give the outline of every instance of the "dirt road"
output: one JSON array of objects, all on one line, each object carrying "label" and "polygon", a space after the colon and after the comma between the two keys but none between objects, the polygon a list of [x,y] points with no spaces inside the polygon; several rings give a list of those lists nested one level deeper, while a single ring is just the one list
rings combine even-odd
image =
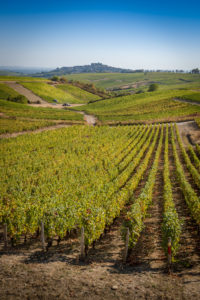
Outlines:
[{"label": "dirt road", "polygon": [[199,144],[200,142],[200,130],[198,126],[195,121],[189,121],[185,122],[181,122],[177,123],[178,128],[183,142],[186,147],[189,145],[193,145],[197,143]]}]

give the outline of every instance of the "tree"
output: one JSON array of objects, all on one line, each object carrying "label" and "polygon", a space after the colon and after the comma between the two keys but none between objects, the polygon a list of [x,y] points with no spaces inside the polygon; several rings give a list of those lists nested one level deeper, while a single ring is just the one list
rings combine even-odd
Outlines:
[{"label": "tree", "polygon": [[197,68],[194,69],[190,72],[193,74],[200,74],[200,70]]},{"label": "tree", "polygon": [[59,77],[57,76],[53,76],[51,79],[51,81],[57,81],[55,82],[59,81]]},{"label": "tree", "polygon": [[154,83],[150,85],[148,91],[150,92],[158,90],[158,86],[159,88],[158,84]]}]

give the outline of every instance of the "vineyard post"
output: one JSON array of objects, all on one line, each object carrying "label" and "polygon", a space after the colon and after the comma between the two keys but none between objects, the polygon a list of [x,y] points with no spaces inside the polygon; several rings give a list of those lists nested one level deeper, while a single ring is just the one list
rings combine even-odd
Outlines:
[{"label": "vineyard post", "polygon": [[85,259],[85,244],[84,231],[84,227],[82,227],[81,230],[81,252],[80,259],[83,260]]},{"label": "vineyard post", "polygon": [[44,252],[45,249],[45,242],[44,229],[44,223],[42,220],[41,225],[41,236],[42,248]]},{"label": "vineyard post", "polygon": [[8,241],[7,240],[7,224],[5,223],[3,227],[4,228],[3,233],[4,231],[4,247],[7,248]]},{"label": "vineyard post", "polygon": [[171,237],[169,237],[168,240],[168,270],[170,270],[172,261],[171,250]]},{"label": "vineyard post", "polygon": [[126,263],[128,252],[129,238],[129,228],[127,227],[126,237],[125,246],[125,250],[124,255],[123,262]]}]

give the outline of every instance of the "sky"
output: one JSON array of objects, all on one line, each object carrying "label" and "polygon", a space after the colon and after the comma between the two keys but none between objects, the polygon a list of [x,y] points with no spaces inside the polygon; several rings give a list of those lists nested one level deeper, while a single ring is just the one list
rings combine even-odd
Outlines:
[{"label": "sky", "polygon": [[13,0],[8,1],[0,0],[0,66],[46,67],[51,68],[66,66],[83,65],[98,62],[117,67],[136,69],[179,69],[190,70],[196,67],[200,67],[200,0],[194,0],[187,1],[173,0],[158,1],[136,0],[94,1],[42,0],[17,1]]}]

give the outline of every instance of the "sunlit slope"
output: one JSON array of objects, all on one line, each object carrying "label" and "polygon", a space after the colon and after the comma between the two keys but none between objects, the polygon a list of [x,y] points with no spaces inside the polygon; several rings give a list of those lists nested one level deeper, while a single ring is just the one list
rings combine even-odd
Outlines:
[{"label": "sunlit slope", "polygon": [[88,103],[90,101],[96,100],[100,99],[100,97],[84,90],[78,87],[68,84],[60,84],[62,85],[57,85],[57,89],[58,88],[70,94],[80,102],[78,103]]},{"label": "sunlit slope", "polygon": [[20,94],[18,93],[14,90],[5,84],[4,83],[0,83],[0,99],[4,99],[7,100],[9,96],[10,97],[16,97]]},{"label": "sunlit slope", "polygon": [[181,117],[190,116],[194,116],[200,114],[200,106],[173,100],[182,96],[182,95],[186,96],[191,97],[191,91],[183,91],[179,90],[175,91],[170,90],[166,91],[157,91],[159,92],[137,94],[129,96],[113,98],[108,100],[101,101],[86,105],[82,109],[88,113],[96,115],[101,121],[135,121],[158,120],[169,120],[170,118],[177,119]]},{"label": "sunlit slope", "polygon": [[67,84],[58,85],[54,85],[43,82],[20,82],[23,86],[30,90],[35,94],[39,96],[43,99],[49,102],[53,102],[54,98],[55,99],[60,103],[86,103],[92,100],[96,100],[100,98],[99,97],[83,90],[77,87]]}]

